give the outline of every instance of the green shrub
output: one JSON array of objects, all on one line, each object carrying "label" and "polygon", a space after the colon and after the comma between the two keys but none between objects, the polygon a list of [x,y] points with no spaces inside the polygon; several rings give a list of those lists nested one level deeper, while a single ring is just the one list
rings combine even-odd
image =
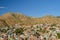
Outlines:
[{"label": "green shrub", "polygon": [[57,36],[60,40],[60,33],[57,33]]},{"label": "green shrub", "polygon": [[21,28],[17,28],[15,31],[15,32],[18,36],[18,34],[23,34],[23,31],[25,31]]}]

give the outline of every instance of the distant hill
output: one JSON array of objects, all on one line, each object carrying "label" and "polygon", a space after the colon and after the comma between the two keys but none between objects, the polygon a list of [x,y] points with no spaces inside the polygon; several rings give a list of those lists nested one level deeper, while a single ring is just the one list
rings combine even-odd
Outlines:
[{"label": "distant hill", "polygon": [[0,27],[5,26],[12,26],[16,24],[23,25],[31,25],[43,23],[55,23],[53,24],[59,23],[60,25],[60,16],[58,17],[52,16],[48,15],[50,16],[46,16],[39,18],[35,18],[24,15],[19,13],[14,13],[10,12],[5,14],[1,16],[0,17]]}]

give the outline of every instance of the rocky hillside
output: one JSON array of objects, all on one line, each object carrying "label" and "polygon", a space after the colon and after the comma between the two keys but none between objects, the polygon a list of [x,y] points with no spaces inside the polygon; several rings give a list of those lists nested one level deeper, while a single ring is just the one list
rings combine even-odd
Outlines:
[{"label": "rocky hillside", "polygon": [[5,26],[12,26],[16,24],[23,25],[31,25],[41,23],[55,23],[53,24],[57,23],[60,23],[60,17],[49,16],[45,16],[40,18],[35,18],[29,17],[25,15],[18,13],[13,13],[9,12],[11,13],[7,13],[1,16],[0,17],[0,27]]}]

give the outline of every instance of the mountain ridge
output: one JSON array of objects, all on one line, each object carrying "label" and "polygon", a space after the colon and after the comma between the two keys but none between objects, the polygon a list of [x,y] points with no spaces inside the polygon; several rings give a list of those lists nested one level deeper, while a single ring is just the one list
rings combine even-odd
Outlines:
[{"label": "mountain ridge", "polygon": [[56,24],[54,23],[60,24],[60,18],[59,17],[51,16],[46,16],[39,18],[35,18],[27,16],[22,14],[17,13],[13,13],[9,12],[11,13],[7,13],[1,16],[0,17],[0,27],[5,26],[12,26],[16,24],[23,25],[31,25],[44,23],[51,23]]}]

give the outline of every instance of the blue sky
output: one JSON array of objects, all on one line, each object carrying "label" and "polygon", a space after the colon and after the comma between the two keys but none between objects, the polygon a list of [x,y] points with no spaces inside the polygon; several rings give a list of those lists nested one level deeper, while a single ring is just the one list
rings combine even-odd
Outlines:
[{"label": "blue sky", "polygon": [[41,17],[47,15],[49,15],[60,16],[60,0],[0,0],[0,15],[2,15],[9,12],[18,12],[29,16],[36,17]]}]

